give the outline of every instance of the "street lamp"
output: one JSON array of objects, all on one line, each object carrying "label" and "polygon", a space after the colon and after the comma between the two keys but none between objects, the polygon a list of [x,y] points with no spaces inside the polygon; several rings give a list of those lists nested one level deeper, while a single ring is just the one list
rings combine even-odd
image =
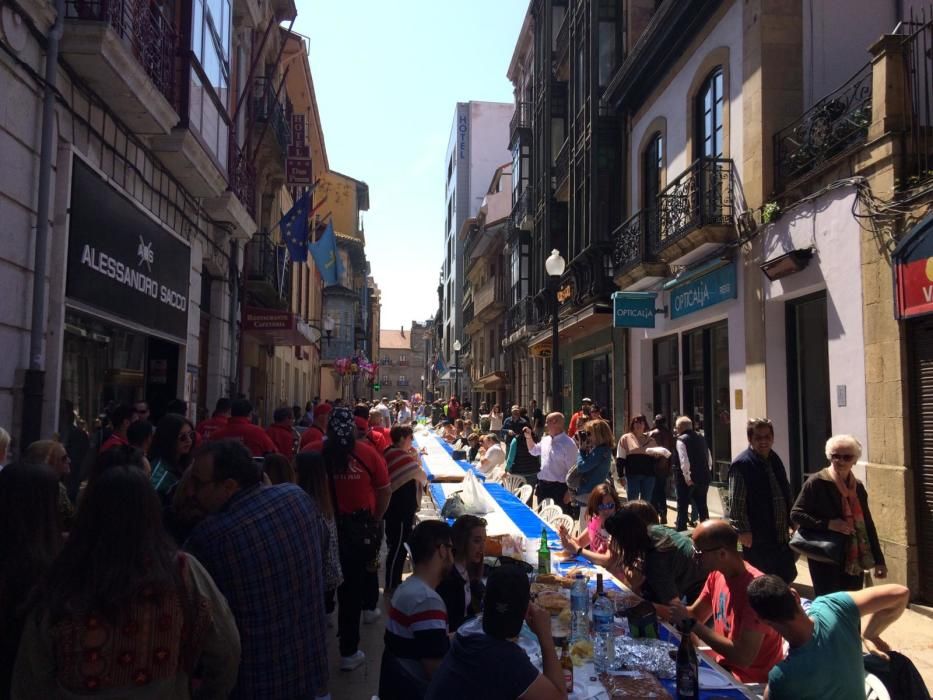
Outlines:
[{"label": "street lamp", "polygon": [[421,396],[421,400],[423,404],[425,401],[425,377],[423,373],[420,378],[421,380],[421,389],[422,387]]},{"label": "street lamp", "polygon": [[456,380],[456,390],[455,395],[460,402],[460,371],[459,354],[462,347],[459,340],[455,340],[453,346],[455,354]]},{"label": "street lamp", "polygon": [[545,260],[545,267],[548,278],[548,285],[552,292],[552,312],[551,365],[552,401],[551,412],[558,412],[562,410],[562,400],[561,377],[558,352],[559,348],[559,302],[557,296],[561,277],[564,272],[566,263],[557,249],[553,249],[550,256]]}]

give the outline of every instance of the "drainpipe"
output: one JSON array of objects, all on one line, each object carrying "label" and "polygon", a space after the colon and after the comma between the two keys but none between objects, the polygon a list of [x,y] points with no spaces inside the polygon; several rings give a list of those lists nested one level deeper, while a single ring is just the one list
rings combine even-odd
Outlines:
[{"label": "drainpipe", "polygon": [[239,270],[239,248],[237,240],[231,240],[229,258],[229,284],[230,298],[229,321],[230,373],[228,397],[233,398],[240,392],[242,385],[242,331],[238,334],[241,318],[238,314],[240,299],[240,292],[241,276]]},{"label": "drainpipe", "polygon": [[33,282],[33,303],[31,317],[29,365],[24,378],[21,438],[20,451],[24,450],[27,446],[41,437],[45,371],[45,351],[44,344],[46,307],[45,282],[48,253],[49,212],[52,166],[54,114],[60,38],[63,32],[64,18],[64,0],[55,0],[56,18],[48,36],[42,113],[37,210]]}]

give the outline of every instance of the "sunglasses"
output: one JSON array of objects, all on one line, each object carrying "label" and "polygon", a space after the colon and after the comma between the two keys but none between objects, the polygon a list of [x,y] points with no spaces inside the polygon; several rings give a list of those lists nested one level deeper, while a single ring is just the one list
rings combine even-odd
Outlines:
[{"label": "sunglasses", "polygon": [[697,549],[695,545],[693,548],[693,556],[696,558],[701,558],[704,554],[712,552],[723,549],[723,547],[721,546],[708,549]]},{"label": "sunglasses", "polygon": [[597,509],[601,511],[606,510],[612,510],[616,508],[615,503],[601,503],[597,505]]},{"label": "sunglasses", "polygon": [[851,454],[832,453],[830,456],[833,461],[837,461],[845,463],[854,462],[856,459],[855,455]]}]

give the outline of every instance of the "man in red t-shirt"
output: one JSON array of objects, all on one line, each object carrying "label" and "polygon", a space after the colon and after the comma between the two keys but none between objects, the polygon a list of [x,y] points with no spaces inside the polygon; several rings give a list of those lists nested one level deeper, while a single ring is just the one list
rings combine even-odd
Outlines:
[{"label": "man in red t-shirt", "polygon": [[581,409],[573,413],[570,420],[567,428],[567,432],[571,437],[575,436],[577,431],[582,428],[582,424],[590,419],[592,406],[592,400],[589,398],[583,398],[581,404]]},{"label": "man in red t-shirt", "polygon": [[226,426],[213,433],[211,440],[220,440],[231,439],[241,442],[250,452],[253,457],[261,457],[268,453],[277,453],[278,449],[266,433],[261,427],[251,424],[249,418],[252,412],[251,403],[245,399],[236,399],[232,402],[231,411],[231,416]]},{"label": "man in red t-shirt", "polygon": [[217,400],[212,417],[203,420],[196,426],[196,432],[201,439],[206,441],[212,439],[215,432],[227,426],[230,417],[231,409],[231,399],[222,397]]},{"label": "man in red t-shirt", "polygon": [[128,445],[126,434],[129,426],[133,421],[136,414],[133,406],[126,404],[121,404],[114,407],[110,414],[110,420],[112,425],[113,431],[110,435],[101,445],[98,452],[102,454],[114,447]]},{"label": "man in red t-shirt", "polygon": [[291,408],[287,407],[281,407],[276,409],[273,415],[273,423],[265,430],[270,439],[275,443],[279,453],[291,459],[295,455],[298,444],[298,436],[294,429],[294,414]]},{"label": "man in red t-shirt", "polygon": [[326,433],[328,420],[333,408],[331,404],[327,402],[322,402],[315,407],[313,413],[313,423],[302,434],[300,442],[300,450],[304,451],[312,442],[318,443],[322,442]]},{"label": "man in red t-shirt", "polygon": [[[686,617],[693,617],[698,624],[694,626],[693,633],[711,648],[716,661],[743,683],[765,683],[772,668],[783,659],[782,638],[777,632],[758,617],[748,601],[747,589],[750,582],[763,574],[745,561],[737,548],[738,533],[727,520],[706,520],[693,531],[694,555],[702,566],[711,572],[700,595],[693,604],[686,608],[678,601],[672,601],[672,618],[678,622]],[[712,616],[713,628],[704,625]]]}]

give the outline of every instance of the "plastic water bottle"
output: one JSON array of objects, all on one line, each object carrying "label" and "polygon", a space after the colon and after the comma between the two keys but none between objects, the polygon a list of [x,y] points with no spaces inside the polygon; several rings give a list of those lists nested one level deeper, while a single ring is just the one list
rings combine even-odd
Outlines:
[{"label": "plastic water bottle", "polygon": [[572,642],[582,639],[589,639],[589,596],[586,581],[582,574],[577,574],[574,581],[571,591],[571,629],[570,634]]},{"label": "plastic water bottle", "polygon": [[613,622],[614,606],[605,593],[601,592],[593,606],[594,648],[594,665],[597,672],[607,671],[613,666],[615,652],[614,643],[614,627]]}]

